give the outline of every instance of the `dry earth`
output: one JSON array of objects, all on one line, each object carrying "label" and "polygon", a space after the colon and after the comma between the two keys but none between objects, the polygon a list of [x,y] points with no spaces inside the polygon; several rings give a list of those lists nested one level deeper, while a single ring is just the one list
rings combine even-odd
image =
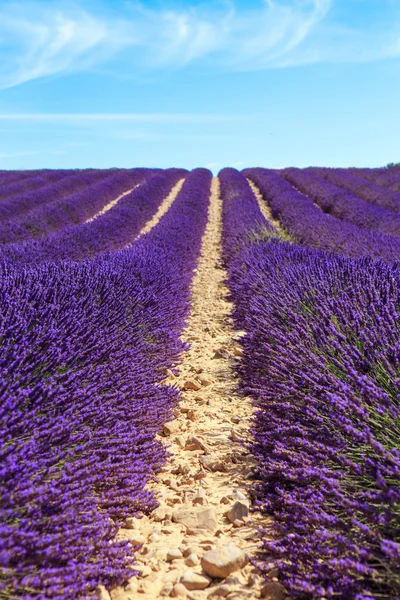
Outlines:
[{"label": "dry earth", "polygon": [[[101,600],[154,600],[168,596],[201,600],[225,597],[229,600],[241,600],[258,598],[283,599],[286,594],[277,579],[278,572],[271,570],[268,580],[264,580],[248,560],[255,554],[260,538],[259,526],[268,531],[269,521],[251,510],[251,502],[248,491],[253,461],[242,442],[248,439],[253,410],[250,400],[236,393],[234,365],[242,353],[238,341],[243,333],[235,330],[230,315],[233,305],[227,300],[226,273],[221,262],[222,203],[219,194],[219,180],[213,178],[208,224],[203,238],[201,256],[192,286],[192,311],[182,339],[191,343],[191,349],[183,355],[178,378],[168,371],[166,382],[178,385],[182,392],[175,420],[165,424],[162,438],[172,453],[157,480],[150,485],[161,505],[148,517],[127,519],[126,528],[119,531],[119,539],[130,539],[142,548],[137,553],[139,576],[131,578],[126,586],[112,591],[111,595],[102,587],[98,589]],[[170,205],[176,195],[180,181],[170,195]]]},{"label": "dry earth", "polygon": [[85,223],[87,223],[91,222],[95,219],[109,211],[110,209],[118,203],[120,199],[129,194],[137,188],[139,184],[121,194],[116,198],[103,207],[103,208],[90,218],[85,221]]},{"label": "dry earth", "polygon": [[141,230],[139,234],[136,239],[149,232],[160,220],[163,215],[168,211],[181,189],[186,178],[182,178],[175,184],[168,195],[163,201],[154,215],[145,225]]},{"label": "dry earth", "polygon": [[264,199],[260,190],[252,180],[248,178],[247,180],[257,200],[260,210],[262,214],[276,229],[280,233],[282,237],[287,237],[287,235],[282,228],[278,220],[274,219],[271,209],[268,205]]}]

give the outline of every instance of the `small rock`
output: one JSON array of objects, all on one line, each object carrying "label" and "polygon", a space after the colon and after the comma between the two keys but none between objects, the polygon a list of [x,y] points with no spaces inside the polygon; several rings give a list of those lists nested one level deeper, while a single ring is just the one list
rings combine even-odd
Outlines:
[{"label": "small rock", "polygon": [[233,495],[233,498],[236,500],[242,501],[242,502],[250,504],[250,502],[249,500],[240,490],[236,490]]},{"label": "small rock", "polygon": [[[199,383],[200,381],[201,386],[207,386],[211,385],[212,381],[206,377],[202,376],[198,377],[198,379]],[[198,389],[200,389],[199,387]]]},{"label": "small rock", "polygon": [[139,529],[140,525],[139,524],[139,519],[138,519],[134,517],[127,517],[125,521],[125,528],[131,530]]},{"label": "small rock", "polygon": [[236,424],[240,423],[242,419],[239,417],[234,415],[234,416],[231,417],[231,422],[235,423]]},{"label": "small rock", "polygon": [[184,556],[187,557],[191,554],[197,552],[197,548],[194,546],[192,546],[184,547],[183,544],[180,548],[183,553]]},{"label": "small rock", "polygon": [[178,432],[180,428],[180,424],[178,420],[174,420],[163,424],[163,431],[164,435],[169,436],[173,434]]},{"label": "small rock", "polygon": [[239,570],[247,564],[247,558],[242,550],[232,543],[228,543],[222,547],[206,552],[201,559],[201,565],[204,571],[212,577],[219,578],[225,578],[235,571]]},{"label": "small rock", "polygon": [[173,587],[171,593],[170,591],[170,596],[173,597],[181,597],[186,598],[187,596],[187,588],[181,583],[176,583]]},{"label": "small rock", "polygon": [[200,490],[197,495],[193,498],[193,505],[199,505],[203,506],[207,504],[207,498],[205,492],[202,490]]},{"label": "small rock", "polygon": [[226,515],[230,522],[234,523],[233,522],[248,516],[249,512],[249,507],[247,502],[237,500],[233,505]]},{"label": "small rock", "polygon": [[222,348],[216,350],[214,355],[213,358],[216,359],[226,359],[230,358],[230,354],[226,349]]},{"label": "small rock", "polygon": [[177,466],[178,472],[183,475],[186,475],[190,473],[190,465],[185,461],[181,462],[179,462]]},{"label": "small rock", "polygon": [[156,533],[152,533],[149,537],[149,541],[152,543],[156,542],[160,539],[160,535]]},{"label": "small rock", "polygon": [[207,474],[203,471],[199,471],[201,472],[196,473],[193,478],[196,481],[198,481],[206,478],[207,476]]},{"label": "small rock", "polygon": [[230,502],[229,498],[227,496],[223,496],[222,498],[221,496],[220,503],[223,504],[229,504]]},{"label": "small rock", "polygon": [[240,348],[235,348],[233,352],[236,357],[242,357],[243,355],[243,350]]},{"label": "small rock", "polygon": [[189,590],[202,590],[208,587],[211,582],[210,578],[192,571],[187,571],[183,573],[180,582]]},{"label": "small rock", "polygon": [[177,583],[180,576],[179,570],[175,569],[165,572],[162,578],[164,584],[168,583],[172,583],[173,585]]},{"label": "small rock", "polygon": [[107,590],[104,585],[99,585],[96,590],[96,594],[98,599],[101,600],[111,600],[111,598],[109,593]]},{"label": "small rock", "polygon": [[174,560],[179,559],[183,557],[182,552],[177,548],[173,548],[167,551],[167,561],[170,562]]},{"label": "small rock", "polygon": [[199,460],[203,467],[213,472],[226,472],[228,468],[228,466],[226,460],[212,460],[207,456],[201,456]]},{"label": "small rock", "polygon": [[172,590],[174,586],[175,585],[171,582],[166,582],[168,583],[165,583],[160,592],[160,596],[164,597],[169,596],[170,596]]},{"label": "small rock", "polygon": [[244,521],[240,519],[235,519],[232,524],[234,528],[239,528],[243,526],[244,525]]},{"label": "small rock", "polygon": [[185,446],[185,450],[192,451],[201,450],[206,451],[206,447],[205,445],[198,437],[194,436],[189,436],[186,441]]},{"label": "small rock", "polygon": [[250,587],[252,587],[260,585],[261,582],[263,582],[262,578],[257,574],[255,573],[251,573],[248,579],[247,585]]},{"label": "small rock", "polygon": [[138,531],[134,530],[136,531],[132,531],[132,534],[131,532],[129,540],[133,545],[137,546],[141,546],[143,545],[145,541],[145,537]]},{"label": "small rock", "polygon": [[175,479],[171,477],[165,482],[171,490],[178,491],[178,487],[177,484],[176,479]]},{"label": "small rock", "polygon": [[194,380],[188,380],[184,382],[184,389],[192,390],[197,391],[201,389],[201,383],[198,382]]},{"label": "small rock", "polygon": [[173,529],[169,527],[163,527],[161,530],[161,532],[167,535],[170,535],[174,533],[174,529]]},{"label": "small rock", "polygon": [[184,437],[180,435],[174,438],[174,442],[179,446],[182,448],[185,448],[186,441]]},{"label": "small rock", "polygon": [[154,510],[151,516],[152,516],[152,519],[156,522],[160,522],[164,520],[166,516],[166,510],[164,506],[160,506]]},{"label": "small rock", "polygon": [[197,404],[202,405],[206,404],[207,402],[207,400],[206,399],[199,396],[198,396],[194,398],[194,400]]},{"label": "small rock", "polygon": [[268,600],[283,600],[286,594],[285,589],[281,583],[277,582],[268,582],[262,587],[261,594],[261,598],[264,598]]},{"label": "small rock", "polygon": [[185,564],[190,567],[197,566],[199,563],[199,559],[196,553],[192,552],[194,553],[189,554],[185,560]]},{"label": "small rock", "polygon": [[210,508],[196,509],[190,506],[185,505],[173,511],[172,519],[174,522],[179,523],[193,530],[200,529],[204,529],[210,531],[215,531],[218,523],[217,515],[215,509]]},{"label": "small rock", "polygon": [[187,414],[187,418],[193,422],[197,421],[199,412],[196,410],[191,409]]},{"label": "small rock", "polygon": [[135,567],[139,572],[140,576],[144,578],[145,577],[149,577],[147,576],[151,575],[152,571],[151,567],[148,565],[142,565],[140,566],[135,566]]}]

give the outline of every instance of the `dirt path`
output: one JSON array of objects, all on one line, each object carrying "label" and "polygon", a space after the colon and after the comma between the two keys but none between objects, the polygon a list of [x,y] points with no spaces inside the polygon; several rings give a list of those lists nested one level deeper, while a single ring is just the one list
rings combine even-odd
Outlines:
[{"label": "dirt path", "polygon": [[[247,562],[246,555],[253,555],[259,542],[258,524],[268,528],[269,523],[258,514],[249,512],[248,488],[253,461],[241,443],[247,436],[253,411],[250,401],[235,392],[234,360],[242,354],[237,341],[242,334],[234,330],[230,314],[232,306],[227,300],[226,273],[220,262],[221,244],[221,203],[218,178],[213,178],[208,225],[203,238],[201,256],[192,286],[192,309],[188,325],[182,337],[193,345],[183,356],[179,376],[168,373],[167,382],[176,384],[183,390],[175,420],[165,424],[163,441],[168,444],[172,454],[156,482],[150,484],[161,504],[150,517],[128,520],[129,529],[120,529],[120,539],[131,538],[143,547],[137,554],[140,576],[131,579],[125,589],[114,590],[111,595],[112,600],[153,600],[168,596],[200,600],[225,597],[229,600],[241,600],[264,597],[280,600],[284,593],[273,572],[269,584],[262,580],[253,566]],[[110,598],[104,589],[103,600]]]},{"label": "dirt path", "polygon": [[105,206],[98,212],[93,216],[85,221],[85,223],[87,223],[91,222],[98,217],[101,216],[107,212],[114,206],[118,203],[120,199],[129,194],[137,188],[140,184],[139,184],[126,191],[110,202]]},{"label": "dirt path", "polygon": [[257,200],[260,210],[262,214],[277,230],[283,238],[287,238],[288,234],[284,231],[280,224],[278,220],[274,219],[272,212],[270,208],[264,199],[261,192],[254,182],[251,179],[247,178],[247,180]]},{"label": "dirt path", "polygon": [[147,233],[156,225],[157,225],[163,215],[168,211],[181,189],[186,178],[182,178],[175,184],[166,198],[162,202],[158,209],[154,215],[144,226],[136,238],[136,240]]}]

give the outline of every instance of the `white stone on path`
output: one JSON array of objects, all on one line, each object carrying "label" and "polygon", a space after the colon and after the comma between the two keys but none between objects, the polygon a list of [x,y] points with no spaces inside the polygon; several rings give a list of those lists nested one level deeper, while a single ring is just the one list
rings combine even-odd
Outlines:
[{"label": "white stone on path", "polygon": [[210,578],[195,572],[191,571],[187,571],[183,573],[180,582],[189,590],[201,590],[207,588],[211,582]]},{"label": "white stone on path", "polygon": [[237,520],[241,519],[248,516],[249,512],[249,506],[247,502],[237,500],[233,505],[229,511],[227,512],[227,516],[230,522],[232,523]]},{"label": "white stone on path", "polygon": [[201,559],[201,565],[204,571],[212,577],[219,578],[226,578],[232,573],[244,567],[247,563],[247,559],[243,551],[231,542],[222,547],[211,550],[205,553]]}]

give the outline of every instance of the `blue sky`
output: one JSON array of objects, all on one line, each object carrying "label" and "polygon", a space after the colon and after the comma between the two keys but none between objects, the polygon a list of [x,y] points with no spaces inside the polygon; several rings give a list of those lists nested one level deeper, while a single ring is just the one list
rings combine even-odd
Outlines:
[{"label": "blue sky", "polygon": [[271,167],[319,165],[340,166],[379,166],[400,159],[400,0],[150,0],[136,1],[122,0],[0,0],[0,169],[132,166],[207,166],[215,171],[224,166],[267,166]]}]

